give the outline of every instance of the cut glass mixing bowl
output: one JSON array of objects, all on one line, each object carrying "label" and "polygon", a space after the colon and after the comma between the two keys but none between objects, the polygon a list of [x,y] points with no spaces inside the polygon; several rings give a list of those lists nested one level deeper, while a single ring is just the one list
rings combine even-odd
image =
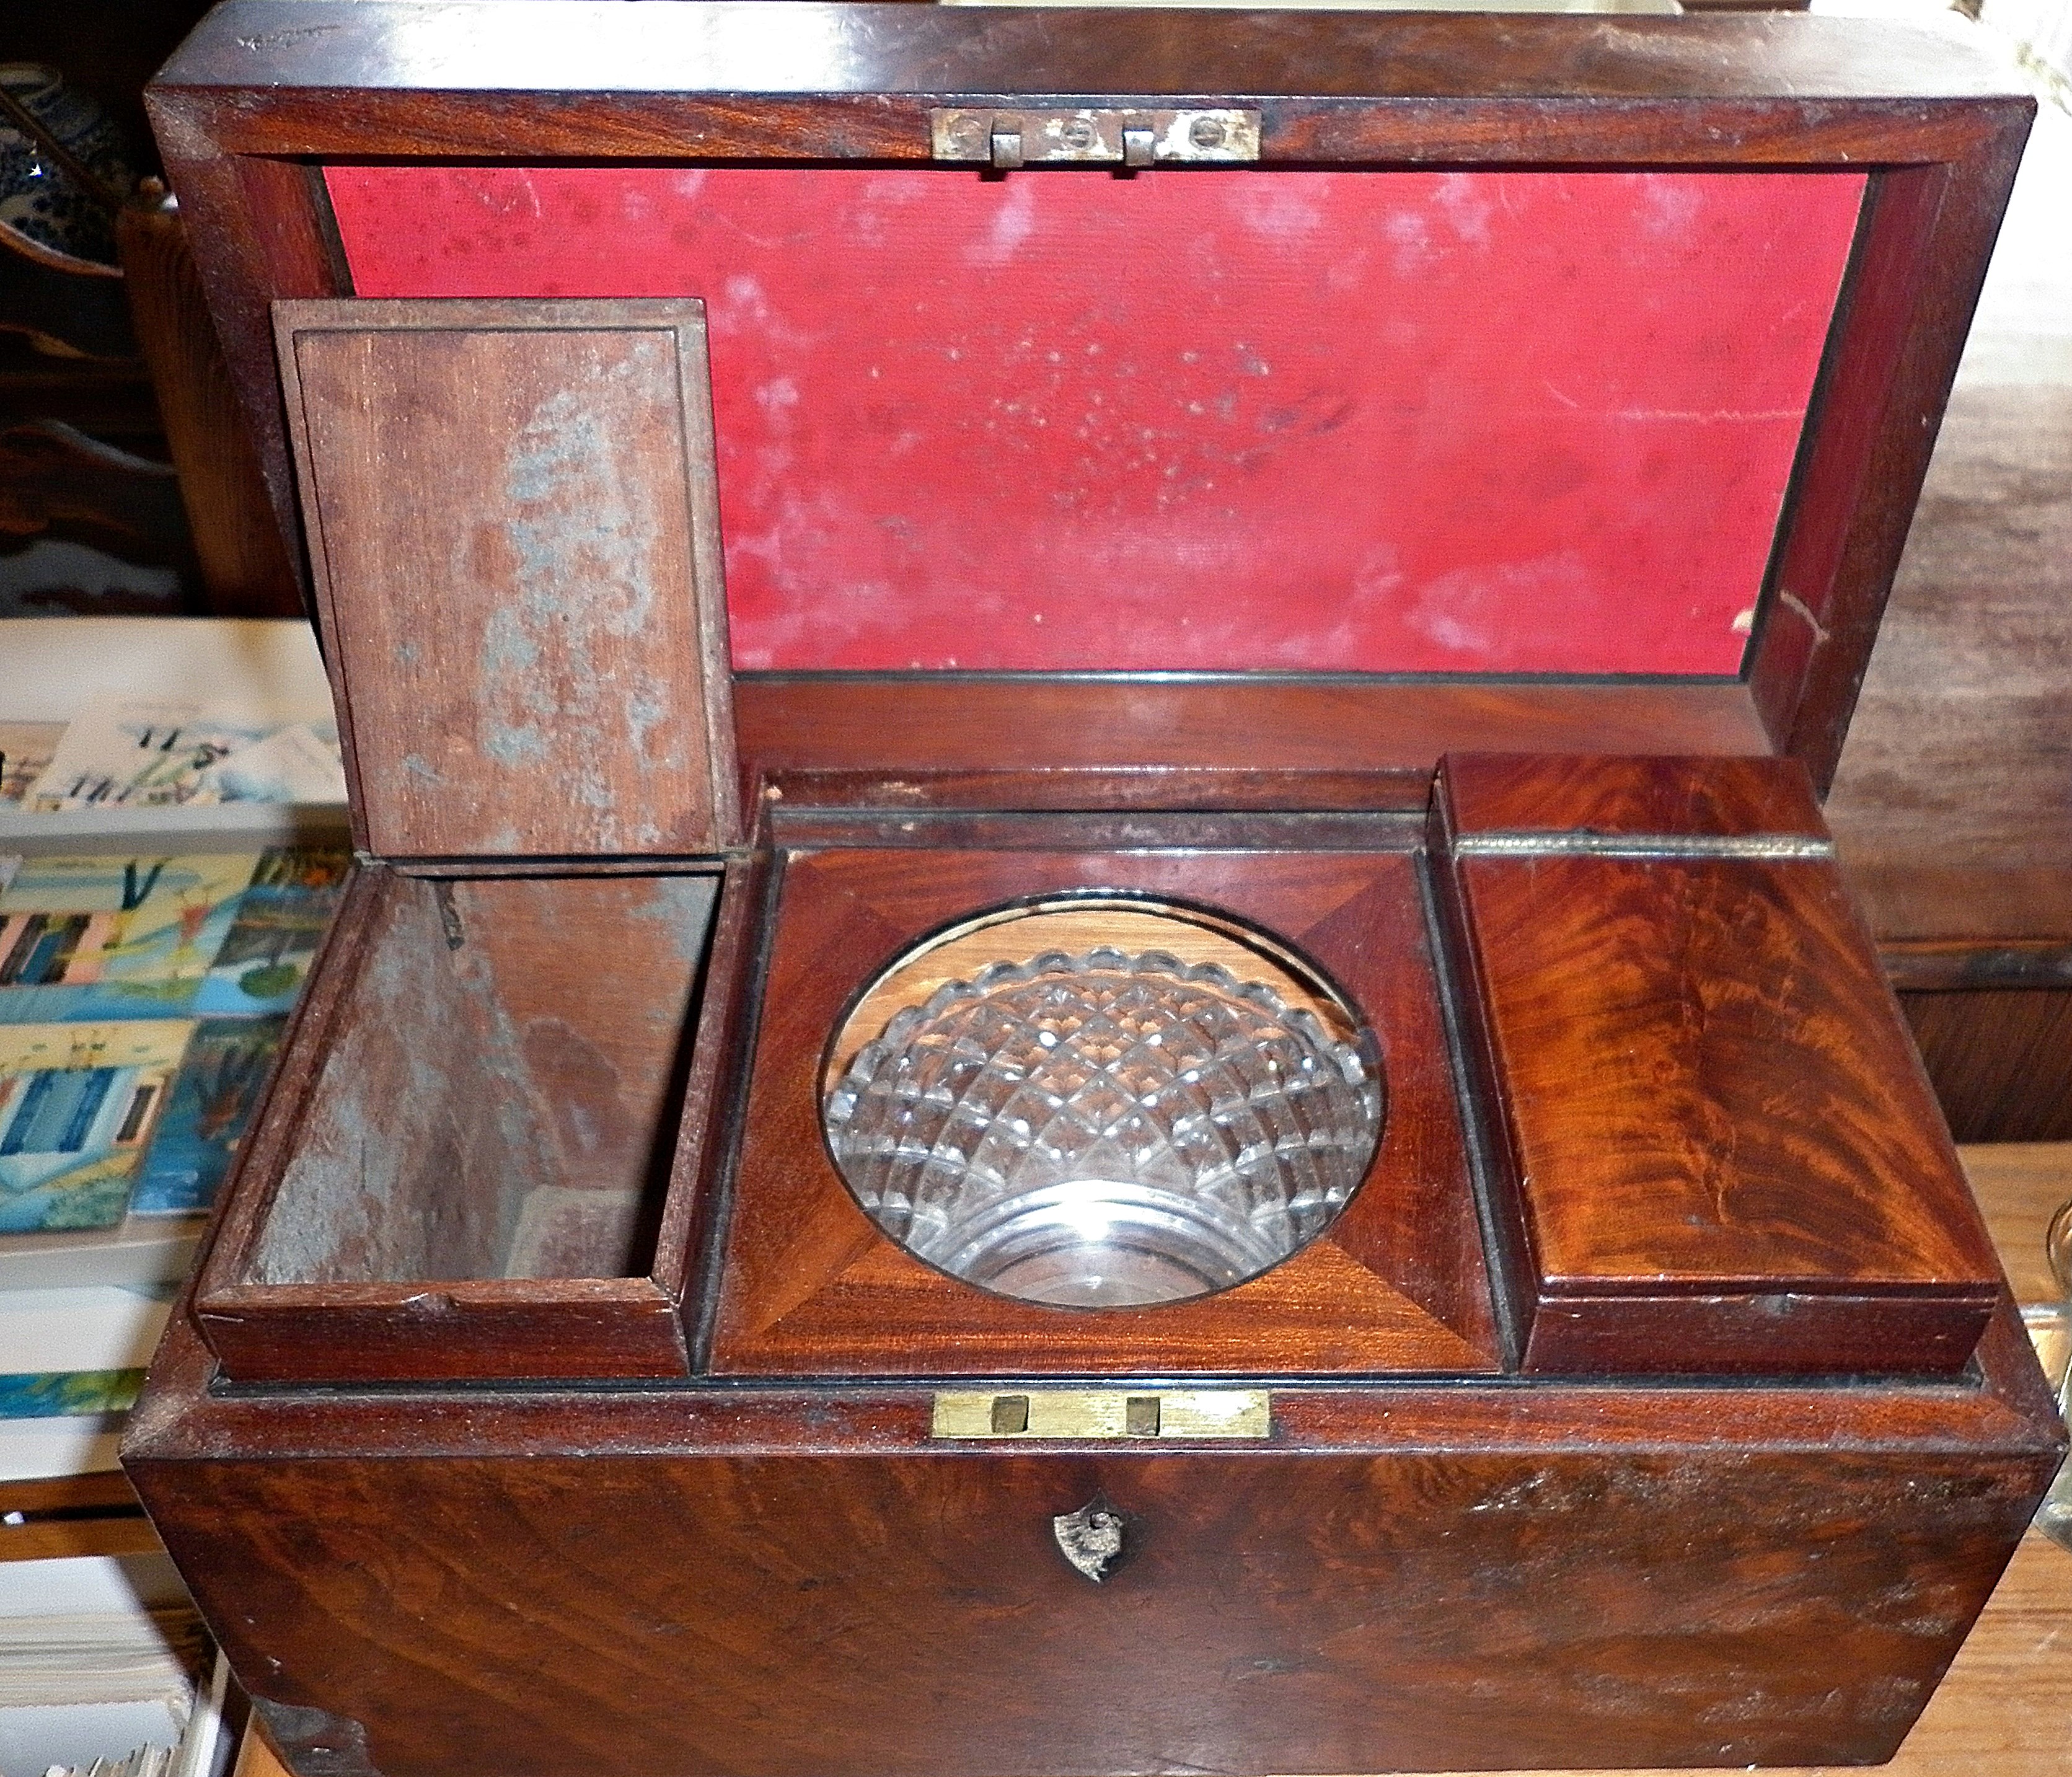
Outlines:
[{"label": "cut glass mixing bowl", "polygon": [[823,1106],[828,1141],[845,1179],[881,1228],[919,1257],[968,1282],[1009,1297],[1060,1306],[1119,1307],[1174,1301],[1235,1285],[1280,1262],[1323,1230],[1365,1176],[1381,1131],[1383,1092],[1371,1038],[1339,1041],[1316,1016],[1219,965],[1101,946],[1075,955],[1052,949],[1026,962],[997,962],[895,1014],[878,1038],[863,1045]]}]

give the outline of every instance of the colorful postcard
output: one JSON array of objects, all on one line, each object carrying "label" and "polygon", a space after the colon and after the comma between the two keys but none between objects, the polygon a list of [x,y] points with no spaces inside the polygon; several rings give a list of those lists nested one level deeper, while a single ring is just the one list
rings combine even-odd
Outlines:
[{"label": "colorful postcard", "polygon": [[222,949],[238,911],[238,900],[261,858],[247,853],[216,855],[27,858],[0,899],[0,1022],[26,1022],[176,1015],[186,1013]]},{"label": "colorful postcard", "polygon": [[70,1417],[125,1412],[135,1405],[146,1373],[142,1368],[0,1376],[0,1420]]},{"label": "colorful postcard", "polygon": [[191,1019],[88,1024],[52,1023],[0,1026],[0,1234],[111,1227],[124,1217],[137,1170],[195,1026]]},{"label": "colorful postcard", "polygon": [[181,1214],[209,1208],[240,1146],[282,1039],[286,1018],[278,1016],[204,1019],[195,1028],[130,1197],[130,1213],[138,1216]]},{"label": "colorful postcard", "polygon": [[293,1006],[338,903],[350,863],[350,854],[341,849],[278,848],[261,856],[236,907],[236,915],[193,1002],[194,1011],[207,1016],[282,1013]]},{"label": "colorful postcard", "polygon": [[97,807],[166,807],[241,800],[343,802],[345,792],[337,731],[327,711],[285,712],[195,701],[105,694],[91,698],[68,726],[27,793],[28,806],[40,812]]}]

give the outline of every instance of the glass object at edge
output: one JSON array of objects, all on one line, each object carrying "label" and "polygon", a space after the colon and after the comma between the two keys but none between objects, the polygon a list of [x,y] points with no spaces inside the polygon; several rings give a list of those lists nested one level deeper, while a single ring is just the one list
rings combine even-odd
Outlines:
[{"label": "glass object at edge", "polygon": [[[2046,1250],[2052,1273],[2060,1291],[2061,1310],[2068,1339],[2072,1339],[2072,1202],[2067,1202],[2055,1213],[2046,1236]],[[2036,1516],[2035,1525],[2069,1551],[2072,1551],[2072,1457],[2061,1468]],[[2064,1375],[2058,1384],[2058,1401],[2061,1416],[2072,1425],[2072,1354],[2068,1354]]]}]

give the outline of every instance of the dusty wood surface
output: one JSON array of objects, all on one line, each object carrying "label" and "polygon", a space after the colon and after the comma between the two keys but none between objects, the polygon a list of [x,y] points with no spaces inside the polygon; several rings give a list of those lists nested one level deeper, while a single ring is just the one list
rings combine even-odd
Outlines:
[{"label": "dusty wood surface", "polygon": [[[426,1281],[499,1277],[615,1277],[645,1274],[654,1230],[643,1228],[643,1202],[659,1194],[655,1167],[672,1140],[668,1100],[717,886],[709,875],[396,878],[381,929],[252,1265],[251,1283]],[[446,1070],[427,1075],[425,1057],[442,1055]]]},{"label": "dusty wood surface", "polygon": [[281,311],[282,358],[315,574],[360,826],[372,851],[388,857],[713,852],[734,836],[733,771],[701,303],[292,304]]}]

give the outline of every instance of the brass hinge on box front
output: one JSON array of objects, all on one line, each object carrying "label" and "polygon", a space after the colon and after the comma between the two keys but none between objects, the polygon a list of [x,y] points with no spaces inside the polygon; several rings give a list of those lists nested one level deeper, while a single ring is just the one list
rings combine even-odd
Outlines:
[{"label": "brass hinge on box front", "polygon": [[1260,115],[1256,110],[1237,109],[1119,110],[1087,109],[1042,110],[943,108],[931,110],[932,154],[937,161],[987,164],[1003,171],[1036,164],[1080,163],[1140,168],[1161,163],[1251,162],[1260,158]]},{"label": "brass hinge on box front", "polygon": [[1229,1388],[1141,1391],[1034,1388],[941,1392],[934,1397],[931,1435],[935,1438],[1113,1439],[1264,1438],[1271,1434],[1270,1397],[1265,1390]]}]

